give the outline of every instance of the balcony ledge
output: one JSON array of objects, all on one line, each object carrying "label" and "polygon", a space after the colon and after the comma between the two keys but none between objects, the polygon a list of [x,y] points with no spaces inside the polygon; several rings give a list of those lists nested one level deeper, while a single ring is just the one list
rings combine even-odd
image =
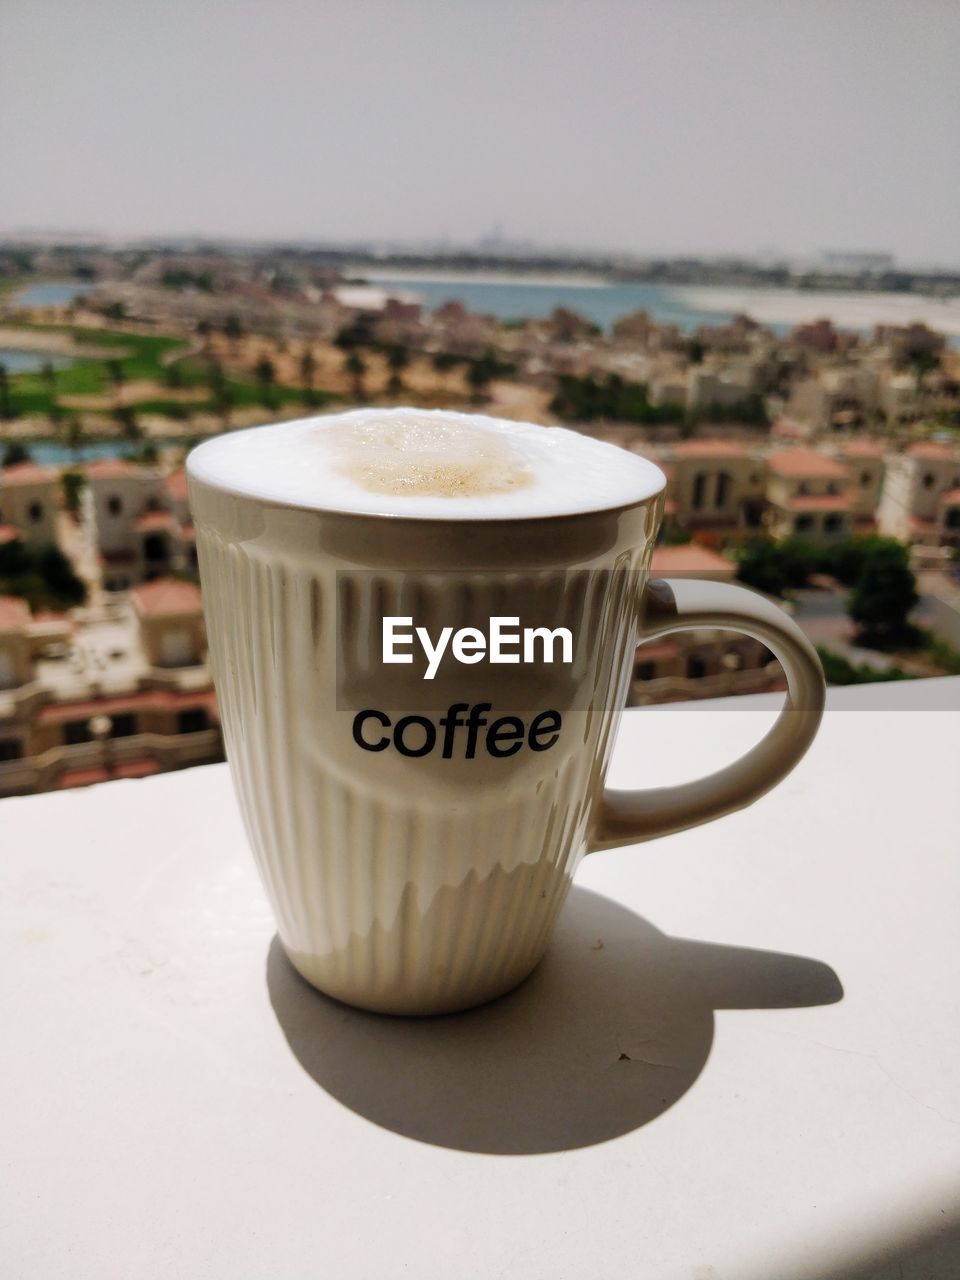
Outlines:
[{"label": "balcony ledge", "polygon": [[[0,802],[0,1016],[5,1032],[0,1088],[10,1104],[4,1127],[5,1265],[10,1274],[72,1277],[201,1275],[226,1280],[331,1273],[348,1280],[373,1275],[550,1277],[605,1274],[795,1279],[958,1274],[960,1134],[957,992],[959,678],[834,690],[819,739],[788,780],[754,806],[707,827],[585,860],[544,965],[513,995],[465,1016],[415,1022],[359,1014],[315,995],[287,969],[247,849],[226,767],[221,765]],[[627,711],[610,773],[613,786],[674,782],[712,769],[759,737],[781,699],[764,696]]]}]

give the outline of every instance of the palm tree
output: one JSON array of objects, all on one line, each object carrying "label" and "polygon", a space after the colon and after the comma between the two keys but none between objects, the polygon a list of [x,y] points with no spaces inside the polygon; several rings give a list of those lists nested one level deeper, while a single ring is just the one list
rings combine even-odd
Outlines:
[{"label": "palm tree", "polygon": [[388,383],[388,391],[392,394],[397,394],[403,390],[402,373],[409,363],[409,355],[406,349],[397,343],[389,347],[386,353],[387,363],[390,370],[390,375]]},{"label": "palm tree", "polygon": [[233,394],[226,380],[222,366],[216,359],[210,359],[208,366],[208,380],[211,392],[214,410],[220,415],[224,430],[228,430],[230,426],[230,413],[233,402]]},{"label": "palm tree", "polygon": [[229,314],[223,328],[224,335],[228,340],[232,350],[236,351],[237,346],[244,333],[244,328],[239,318],[236,314]]},{"label": "palm tree", "polygon": [[261,388],[261,403],[268,406],[272,400],[272,389],[275,383],[276,377],[275,367],[269,357],[264,353],[253,368],[254,375]]},{"label": "palm tree", "polygon": [[122,362],[116,359],[107,360],[107,370],[115,390],[115,403],[119,404],[121,390],[126,380]]},{"label": "palm tree", "polygon": [[345,358],[344,365],[346,372],[350,375],[353,395],[356,400],[361,401],[366,399],[366,391],[364,383],[364,377],[367,371],[367,364],[360,352],[352,349]]},{"label": "palm tree", "polygon": [[470,362],[467,372],[467,381],[471,391],[471,399],[473,403],[481,403],[486,399],[488,387],[494,375],[494,362],[486,355]]},{"label": "palm tree", "polygon": [[82,424],[80,420],[76,415],[72,415],[67,422],[66,433],[66,442],[71,451],[75,460],[78,451],[82,443],[84,434]]},{"label": "palm tree", "polygon": [[300,372],[302,381],[307,388],[312,390],[313,388],[316,371],[316,361],[310,346],[306,344],[300,362]]}]

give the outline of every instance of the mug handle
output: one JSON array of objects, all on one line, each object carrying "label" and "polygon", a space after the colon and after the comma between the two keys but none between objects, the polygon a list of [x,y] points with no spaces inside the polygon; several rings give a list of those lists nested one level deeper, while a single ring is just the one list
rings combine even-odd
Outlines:
[{"label": "mug handle", "polygon": [[734,630],[764,643],[779,659],[787,679],[788,695],[777,721],[762,740],[738,760],[707,777],[684,784],[649,790],[605,791],[596,810],[590,851],[632,844],[699,825],[747,806],[779,782],[801,759],[817,732],[825,702],[825,679],[816,651],[795,622],[779,607],[762,596],[735,585],[704,580],[652,580],[648,582],[644,596],[646,611],[639,644],[678,631],[705,629]]}]

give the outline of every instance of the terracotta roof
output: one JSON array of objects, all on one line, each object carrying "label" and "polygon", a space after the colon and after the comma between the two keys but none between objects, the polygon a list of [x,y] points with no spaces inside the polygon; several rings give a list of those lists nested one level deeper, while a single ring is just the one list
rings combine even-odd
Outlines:
[{"label": "terracotta roof", "polygon": [[107,781],[113,778],[139,778],[162,772],[162,767],[158,761],[150,756],[119,762],[108,769],[105,765],[92,766],[62,771],[57,780],[57,786],[61,789],[69,789]]},{"label": "terracotta roof", "polygon": [[13,541],[19,540],[22,536],[20,530],[15,526],[11,524],[0,525],[0,546]]},{"label": "terracotta roof", "polygon": [[0,631],[9,631],[20,630],[29,624],[31,620],[30,610],[26,602],[18,597],[8,596],[0,596]]},{"label": "terracotta roof", "polygon": [[715,457],[745,457],[747,453],[746,446],[740,442],[724,439],[712,439],[704,438],[681,441],[673,446],[673,452],[680,457],[706,458]]},{"label": "terracotta roof", "polygon": [[187,479],[185,469],[179,468],[165,478],[165,487],[172,498],[177,501],[187,501]]},{"label": "terracotta roof", "polygon": [[835,459],[811,449],[798,448],[773,452],[767,458],[769,469],[776,474],[789,477],[846,479],[847,472],[843,465]]},{"label": "terracotta roof", "polygon": [[89,767],[63,771],[57,778],[57,787],[61,789],[67,789],[89,785],[108,780],[109,775],[103,766]]},{"label": "terracotta roof", "polygon": [[0,488],[11,487],[17,485],[52,484],[58,480],[58,473],[54,468],[44,467],[31,462],[24,462],[0,469]]},{"label": "terracotta roof", "polygon": [[909,456],[919,458],[931,460],[954,460],[957,456],[955,450],[947,444],[931,441],[924,441],[911,444],[906,451]]},{"label": "terracotta roof", "polygon": [[840,444],[837,448],[837,455],[841,457],[882,457],[888,450],[889,446],[882,441],[870,439],[858,439]]},{"label": "terracotta roof", "polygon": [[939,502],[946,505],[960,504],[960,488],[955,488],[941,494],[939,498]]},{"label": "terracotta roof", "polygon": [[708,575],[721,577],[732,577],[735,572],[735,566],[721,555],[702,546],[693,543],[676,546],[659,546],[654,548],[651,561],[651,570],[655,573],[685,573],[693,575]]},{"label": "terracotta roof", "polygon": [[171,529],[175,523],[172,513],[161,511],[148,512],[138,517],[133,523],[134,529],[139,532],[162,531]]},{"label": "terracotta roof", "polygon": [[200,612],[202,608],[202,597],[199,589],[195,584],[175,579],[165,578],[141,584],[133,589],[131,594],[136,611],[142,617],[158,617]]},{"label": "terracotta roof", "polygon": [[48,703],[39,710],[35,722],[40,725],[55,724],[86,718],[99,714],[111,715],[148,710],[175,711],[189,709],[205,708],[211,715],[216,715],[216,699],[212,689],[197,692],[158,689],[105,698],[90,698],[70,702]]},{"label": "terracotta roof", "polygon": [[88,478],[97,479],[115,479],[140,474],[140,468],[128,460],[120,458],[102,458],[90,462],[85,465],[84,470]]},{"label": "terracotta roof", "polygon": [[821,512],[844,511],[851,509],[852,502],[848,495],[811,495],[797,496],[788,500],[786,504],[787,509],[797,512]]},{"label": "terracotta roof", "polygon": [[637,662],[648,661],[655,661],[661,659],[671,659],[677,656],[680,647],[677,641],[667,639],[640,645],[636,648],[636,658]]}]

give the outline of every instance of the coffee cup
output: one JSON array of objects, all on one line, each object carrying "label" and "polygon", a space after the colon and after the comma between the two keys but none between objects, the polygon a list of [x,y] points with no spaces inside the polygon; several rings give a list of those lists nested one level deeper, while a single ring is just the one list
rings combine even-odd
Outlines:
[{"label": "coffee cup", "polygon": [[[187,465],[212,663],[230,766],[247,832],[288,958],[310,984],[352,1006],[394,1014],[446,1013],[488,1001],[523,981],[543,955],[578,864],[587,852],[644,841],[720,817],[752,802],[783,778],[807,750],[821,719],[825,685],[816,652],[788,614],[764,597],[729,583],[651,579],[648,566],[662,521],[665,479],[657,467],[636,455],[565,429],[414,410],[365,410],[225,434],[195,448]],[[639,643],[679,630],[736,630],[762,641],[781,661],[788,687],[784,708],[766,737],[736,762],[701,780],[667,788],[610,791],[605,776]]]}]

